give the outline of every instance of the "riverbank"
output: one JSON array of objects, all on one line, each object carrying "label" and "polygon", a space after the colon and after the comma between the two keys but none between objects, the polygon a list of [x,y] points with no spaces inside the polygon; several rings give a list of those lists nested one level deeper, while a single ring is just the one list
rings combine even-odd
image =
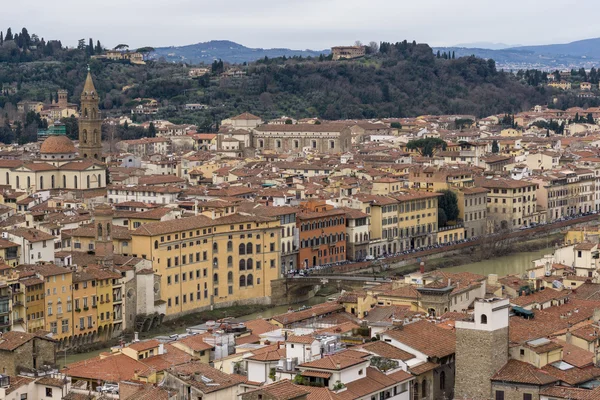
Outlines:
[{"label": "riverbank", "polygon": [[[506,247],[495,251],[485,248],[486,249],[471,247],[466,249],[459,254],[438,258],[433,258],[429,259],[426,257],[420,260],[424,263],[425,271],[430,271],[438,269],[454,267],[481,262],[500,256],[507,256],[520,253],[532,252],[550,247],[563,242],[563,233],[557,233],[543,238],[538,238],[522,242],[518,242],[512,243]],[[420,261],[406,265],[399,265],[389,264],[387,270],[380,266],[374,266],[360,271],[359,274],[387,277],[401,276],[418,271],[420,268]]]}]

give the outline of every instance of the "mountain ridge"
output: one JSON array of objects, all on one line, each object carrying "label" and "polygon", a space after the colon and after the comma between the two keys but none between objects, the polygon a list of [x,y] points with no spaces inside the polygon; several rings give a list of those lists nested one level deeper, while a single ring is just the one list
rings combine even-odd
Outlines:
[{"label": "mountain ridge", "polygon": [[179,46],[159,47],[149,54],[149,59],[159,59],[163,58],[167,61],[172,62],[184,62],[192,64],[204,63],[207,64],[211,63],[215,60],[221,60],[226,62],[235,63],[251,62],[266,57],[271,58],[284,56],[289,57],[299,56],[306,57],[317,57],[322,54],[325,55],[329,54],[330,50],[299,50],[284,48],[251,48],[229,40],[211,40],[211,41]]}]

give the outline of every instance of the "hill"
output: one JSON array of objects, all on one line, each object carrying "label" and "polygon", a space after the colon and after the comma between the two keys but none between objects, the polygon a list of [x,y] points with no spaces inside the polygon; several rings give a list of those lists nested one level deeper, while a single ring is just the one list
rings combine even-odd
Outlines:
[{"label": "hill", "polygon": [[[222,77],[219,69],[199,78],[189,78],[189,65],[150,60],[145,66],[88,58],[85,49],[73,50],[61,62],[48,55],[44,60],[29,62],[14,62],[0,63],[0,85],[15,89],[0,93],[0,115],[17,116],[16,105],[19,100],[35,100],[48,102],[60,88],[68,89],[70,102],[78,102],[89,63],[101,101],[100,106],[104,116],[131,115],[131,109],[145,99],[156,99],[160,105],[159,115],[149,116],[132,115],[135,123],[151,119],[168,119],[175,123],[194,123],[203,131],[216,130],[221,120],[248,110],[266,120],[286,115],[296,118],[317,117],[329,120],[397,117],[414,117],[426,114],[467,114],[481,117],[493,114],[518,112],[539,104],[547,104],[551,93],[546,88],[529,86],[517,76],[497,70],[494,61],[471,57],[448,59],[436,57],[428,45],[404,42],[397,43],[381,43],[379,51],[355,60],[331,61],[330,57],[307,58],[263,58],[240,68],[245,74],[234,77]],[[186,110],[184,104],[203,103],[207,108],[200,110]],[[141,133],[131,130],[117,134],[119,138],[132,138]]]},{"label": "hill", "polygon": [[563,44],[538,45],[536,46],[522,46],[510,48],[509,50],[524,51],[529,51],[537,54],[551,56],[564,56],[587,57],[598,59],[600,52],[600,38],[595,38],[591,39],[581,40],[569,43]]},{"label": "hill", "polygon": [[237,63],[251,62],[266,57],[270,58],[281,57],[317,57],[322,54],[329,54],[329,50],[318,51],[306,50],[295,50],[284,48],[267,49],[246,47],[237,43],[225,40],[215,40],[207,42],[199,43],[185,46],[156,48],[154,52],[150,53],[149,57],[156,60],[162,58],[167,61],[172,62],[183,62],[191,64],[195,64],[202,63],[209,64],[216,60],[223,60],[224,62]]},{"label": "hill", "polygon": [[459,57],[472,55],[486,59],[494,59],[499,68],[514,70],[532,68],[549,70],[578,69],[582,67],[587,69],[600,65],[600,38],[576,41],[569,43],[532,46],[523,46],[500,49],[457,47],[434,48],[435,51],[454,53]]}]

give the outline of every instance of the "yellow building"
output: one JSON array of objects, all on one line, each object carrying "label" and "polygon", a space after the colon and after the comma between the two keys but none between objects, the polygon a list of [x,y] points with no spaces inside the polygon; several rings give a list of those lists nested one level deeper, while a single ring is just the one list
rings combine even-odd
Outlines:
[{"label": "yellow building", "polygon": [[74,326],[74,339],[73,344],[77,345],[81,343],[88,343],[97,339],[98,323],[96,288],[96,282],[94,276],[87,272],[88,268],[85,267],[73,273],[73,292],[74,308],[73,312]]},{"label": "yellow building", "polygon": [[337,299],[338,303],[342,304],[344,307],[346,312],[356,316],[359,318],[363,318],[367,316],[369,311],[377,304],[377,299],[368,293],[364,292],[365,293],[345,293]]},{"label": "yellow building", "polygon": [[270,282],[280,276],[280,219],[234,214],[216,219],[212,219],[203,215],[169,221],[145,224],[132,233],[133,256],[151,260],[154,269],[161,277],[160,287],[162,299],[167,303],[166,314],[167,318],[178,314],[191,312],[214,306],[227,306],[242,302],[252,303],[269,302],[271,291]]},{"label": "yellow building", "polygon": [[44,324],[45,302],[44,281],[36,276],[34,275],[19,278],[20,287],[25,299],[21,306],[18,302],[13,302],[13,312],[16,310],[23,310],[18,314],[23,315],[24,325],[22,329],[15,328],[15,330],[21,330],[32,333],[45,328]]},{"label": "yellow building", "polygon": [[409,175],[409,184],[411,189],[424,190],[430,192],[436,192],[455,188],[474,187],[474,182],[473,173],[470,169],[464,168],[455,168],[428,166],[424,167],[419,166],[411,168]]},{"label": "yellow building", "polygon": [[598,238],[600,238],[600,226],[595,226],[591,227],[587,227],[577,228],[571,229],[565,234],[564,243],[571,244],[584,242],[589,241],[594,242],[598,242]]},{"label": "yellow building", "polygon": [[52,333],[54,339],[58,340],[60,346],[70,339],[72,335],[72,271],[66,268],[60,267],[53,264],[23,265],[16,267],[20,274],[31,272],[35,274],[43,280],[44,288],[45,311],[44,316],[44,330]]},{"label": "yellow building", "polygon": [[350,205],[354,208],[358,208],[370,216],[369,235],[370,240],[369,249],[369,255],[375,256],[428,246],[436,243],[437,219],[437,209],[439,193],[422,192],[406,190],[385,196],[358,194]]}]

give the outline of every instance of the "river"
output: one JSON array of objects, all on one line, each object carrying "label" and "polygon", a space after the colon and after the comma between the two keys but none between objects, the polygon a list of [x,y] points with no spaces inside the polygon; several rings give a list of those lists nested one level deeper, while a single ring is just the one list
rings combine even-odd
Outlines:
[{"label": "river", "polygon": [[483,275],[496,274],[500,277],[512,274],[524,274],[528,268],[533,266],[532,261],[541,257],[546,254],[551,254],[555,251],[553,247],[543,249],[529,252],[522,252],[468,264],[446,268],[443,270],[450,272],[462,272],[467,271]]},{"label": "river", "polygon": [[[532,261],[545,255],[553,252],[553,247],[530,252],[522,252],[483,261],[443,269],[449,272],[460,272],[467,271],[483,275],[496,274],[501,277],[511,274],[522,274],[532,265]],[[110,347],[85,353],[71,354],[59,352],[57,356],[57,360],[61,366],[75,362],[84,360],[98,355],[102,352],[110,351]],[[260,318],[268,318],[286,312],[290,306],[276,306],[260,312],[250,314],[237,318],[237,320],[244,321]],[[327,300],[327,297],[313,297],[310,300],[293,305],[294,308],[298,308],[304,305],[313,305],[321,303]],[[184,333],[185,330],[171,332],[174,333]]]}]

